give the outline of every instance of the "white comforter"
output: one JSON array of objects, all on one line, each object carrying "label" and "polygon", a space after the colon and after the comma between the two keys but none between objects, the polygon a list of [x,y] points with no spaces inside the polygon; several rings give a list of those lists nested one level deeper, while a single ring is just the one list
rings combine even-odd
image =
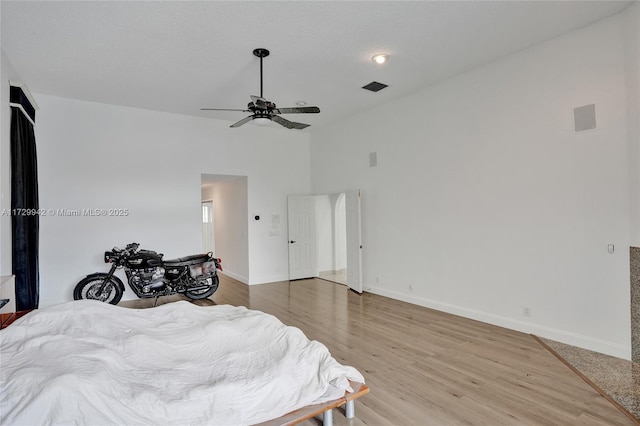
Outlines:
[{"label": "white comforter", "polygon": [[107,424],[131,425],[136,424],[190,424],[235,425],[255,423],[275,418],[300,407],[339,398],[349,388],[348,379],[363,382],[363,377],[354,368],[341,365],[333,359],[325,346],[318,342],[308,340],[299,329],[286,326],[273,316],[241,307],[223,306],[201,307],[185,302],[170,303],[151,309],[129,309],[92,301],[77,301],[42,309],[25,316],[0,333],[0,425],[76,424],[98,425]]}]

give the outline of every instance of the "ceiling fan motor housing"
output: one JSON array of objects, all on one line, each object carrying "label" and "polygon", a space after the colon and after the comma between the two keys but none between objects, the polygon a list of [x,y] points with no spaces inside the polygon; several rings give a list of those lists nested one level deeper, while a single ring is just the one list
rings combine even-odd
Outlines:
[{"label": "ceiling fan motor housing", "polygon": [[270,53],[269,50],[262,48],[257,48],[253,50],[253,54],[258,57],[261,58],[263,58],[269,56]]}]

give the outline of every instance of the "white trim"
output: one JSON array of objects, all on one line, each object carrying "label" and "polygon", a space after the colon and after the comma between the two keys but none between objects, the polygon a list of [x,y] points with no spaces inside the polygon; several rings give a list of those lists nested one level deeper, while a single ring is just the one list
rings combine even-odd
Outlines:
[{"label": "white trim", "polygon": [[[290,281],[288,275],[284,274],[278,274],[276,275],[262,276],[258,278],[259,279],[254,278],[248,282],[248,285],[256,285],[272,283],[279,282],[285,282]],[[314,277],[309,277],[301,279],[301,280],[313,278]]]},{"label": "white trim", "polygon": [[[287,274],[279,274],[277,275],[263,276],[258,279],[254,279],[250,281],[249,280],[249,285],[261,284],[265,284],[277,282],[287,282],[291,280]],[[309,278],[303,278],[305,279],[309,279],[314,277],[307,277]]]},{"label": "white trim", "polygon": [[21,110],[24,115],[35,128],[35,123],[34,121],[24,109],[22,105],[18,103],[13,103],[11,102],[9,103],[10,107],[15,107]]},{"label": "white trim", "polygon": [[223,270],[225,271],[218,271],[218,274],[224,275],[246,284],[248,284],[248,279],[245,277],[238,274],[236,274],[227,270]]},{"label": "white trim", "polygon": [[529,322],[514,319],[446,303],[425,298],[407,295],[396,291],[375,287],[365,288],[366,291],[383,296],[417,305],[499,326],[513,330],[550,339],[567,344],[591,350],[631,361],[631,347],[582,335]]},{"label": "white trim", "polygon": [[31,104],[34,109],[38,111],[39,107],[35,101],[31,93],[25,84],[19,81],[15,81],[9,80],[10,87],[11,86],[13,86],[21,88],[21,89]]}]

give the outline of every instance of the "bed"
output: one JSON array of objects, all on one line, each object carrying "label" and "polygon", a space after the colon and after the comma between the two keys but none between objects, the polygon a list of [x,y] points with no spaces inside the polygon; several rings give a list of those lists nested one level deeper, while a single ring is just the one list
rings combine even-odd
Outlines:
[{"label": "bed", "polygon": [[[34,311],[0,332],[0,424],[177,424],[240,425],[267,422],[271,424],[293,424],[287,413],[303,413],[297,419],[308,418],[310,411],[331,413],[331,407],[347,403],[347,415],[353,415],[353,399],[367,390],[362,376],[355,368],[339,364],[321,343],[309,340],[298,328],[285,326],[277,318],[259,311],[226,305],[202,307],[183,301],[162,305],[152,309],[130,309],[89,300],[80,300]],[[325,415],[326,424],[331,422],[331,415]]]}]

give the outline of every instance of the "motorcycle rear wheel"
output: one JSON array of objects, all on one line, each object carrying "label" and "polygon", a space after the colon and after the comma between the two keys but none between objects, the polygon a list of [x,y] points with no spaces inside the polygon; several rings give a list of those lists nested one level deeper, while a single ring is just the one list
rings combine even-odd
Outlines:
[{"label": "motorcycle rear wheel", "polygon": [[219,279],[217,274],[212,277],[212,282],[213,282],[212,286],[206,289],[195,291],[191,291],[187,290],[184,295],[193,300],[197,300],[207,298],[213,294],[217,290],[219,283]]},{"label": "motorcycle rear wheel", "polygon": [[121,299],[123,292],[117,282],[111,277],[104,287],[102,294],[98,295],[97,293],[104,280],[105,276],[93,276],[91,277],[86,277],[77,284],[74,289],[74,300],[88,299],[102,301],[116,306]]}]

